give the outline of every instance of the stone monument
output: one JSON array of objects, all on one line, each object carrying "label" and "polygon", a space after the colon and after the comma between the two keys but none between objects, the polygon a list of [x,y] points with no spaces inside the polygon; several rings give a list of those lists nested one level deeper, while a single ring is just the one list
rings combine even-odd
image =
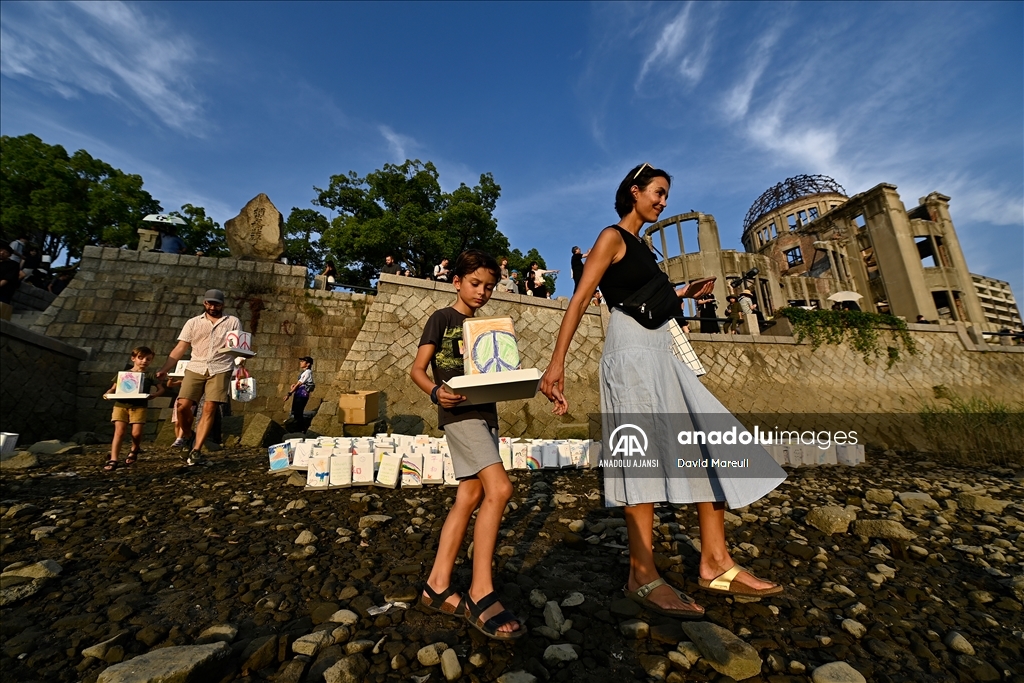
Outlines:
[{"label": "stone monument", "polygon": [[253,260],[276,261],[285,251],[283,217],[266,194],[260,193],[246,204],[238,216],[225,222],[225,230],[228,246],[232,257],[245,260]]}]

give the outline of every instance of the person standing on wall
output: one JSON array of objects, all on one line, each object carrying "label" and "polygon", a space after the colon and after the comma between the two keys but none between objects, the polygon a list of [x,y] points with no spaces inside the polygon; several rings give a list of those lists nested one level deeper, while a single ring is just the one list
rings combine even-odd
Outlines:
[{"label": "person standing on wall", "polygon": [[[628,171],[615,193],[615,209],[620,221],[600,231],[585,268],[580,289],[574,294],[566,309],[549,365],[541,379],[540,390],[554,405],[554,415],[565,415],[570,407],[564,394],[566,356],[589,301],[589,293],[599,286],[611,308],[599,369],[600,399],[603,434],[613,436],[620,429],[638,427],[621,422],[635,417],[659,422],[667,417],[695,426],[738,424],[721,403],[672,351],[672,318],[681,312],[681,296],[698,298],[712,292],[714,281],[697,281],[681,291],[672,288],[649,246],[639,237],[644,224],[656,222],[667,204],[671,180],[667,172],[645,163]],[[760,597],[782,593],[783,586],[758,578],[732,561],[725,535],[725,507],[744,507],[768,494],[786,479],[786,474],[762,447],[746,448],[707,444],[676,451],[684,457],[706,457],[710,460],[749,456],[753,477],[737,477],[715,466],[690,473],[678,470],[664,458],[654,460],[653,471],[643,474],[626,466],[606,465],[603,469],[606,507],[624,506],[629,550],[629,573],[623,591],[625,597],[653,613],[685,619],[703,618],[704,608],[660,577],[653,555],[654,504],[696,504],[701,544],[697,583],[702,589],[723,594]],[[637,292],[644,292],[644,306],[634,303]]]},{"label": "person standing on wall", "polygon": [[[191,357],[182,384],[176,404],[177,417],[183,436],[174,442],[175,447],[184,447],[192,440],[191,448],[183,459],[188,467],[200,463],[202,447],[210,432],[222,404],[228,402],[234,361],[233,356],[218,350],[227,347],[227,333],[243,329],[237,317],[224,314],[224,293],[217,289],[209,289],[203,297],[204,312],[186,322],[178,338],[178,342],[165,363],[155,375],[162,381],[191,348]],[[192,408],[205,395],[205,406],[197,428],[193,429]]]},{"label": "person standing on wall", "polygon": [[717,334],[721,332],[719,324],[716,318],[717,304],[716,300],[713,294],[708,294],[696,300],[698,315],[701,319],[700,324],[700,332]]},{"label": "person standing on wall", "polygon": [[574,284],[574,294],[578,287],[584,268],[584,260],[589,255],[588,251],[585,255],[578,246],[572,247],[571,268],[571,274]]},{"label": "person standing on wall", "polygon": [[449,281],[449,258],[442,258],[439,264],[434,267],[433,272],[433,279],[436,281],[445,282]]},{"label": "person standing on wall", "polygon": [[527,276],[532,283],[532,292],[534,297],[545,298],[545,299],[550,297],[544,275],[560,272],[557,270],[546,270],[540,268],[538,262],[535,261],[530,263],[530,271]]},{"label": "person standing on wall", "polygon": [[381,274],[396,275],[400,274],[400,266],[395,261],[392,255],[385,255],[385,265],[381,269]]}]

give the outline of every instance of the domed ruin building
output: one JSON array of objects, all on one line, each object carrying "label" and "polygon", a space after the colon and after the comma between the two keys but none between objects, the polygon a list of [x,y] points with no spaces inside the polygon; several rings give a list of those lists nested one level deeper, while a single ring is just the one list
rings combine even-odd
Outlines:
[{"label": "domed ruin building", "polygon": [[[935,191],[919,200],[919,205],[907,212],[893,184],[883,183],[850,198],[840,184],[826,175],[802,175],[789,178],[767,190],[753,203],[745,217],[741,239],[746,251],[722,250],[714,217],[696,211],[666,218],[648,227],[644,235],[667,256],[662,263],[673,282],[679,283],[716,275],[720,284],[714,291],[722,312],[727,294],[749,290],[766,316],[782,306],[830,307],[829,295],[853,291],[863,296],[857,303],[863,310],[891,313],[912,322],[922,316],[929,321],[960,321],[993,331],[1004,326],[1019,327],[1022,322],[1008,284],[969,273],[949,211],[950,198]],[[697,220],[697,252],[687,253],[683,241],[682,222]],[[679,250],[669,249],[669,232],[677,235]]]}]

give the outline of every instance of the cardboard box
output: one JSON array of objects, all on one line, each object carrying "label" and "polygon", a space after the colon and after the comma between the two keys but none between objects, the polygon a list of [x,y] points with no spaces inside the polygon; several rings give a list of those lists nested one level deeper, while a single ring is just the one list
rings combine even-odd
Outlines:
[{"label": "cardboard box", "polygon": [[379,391],[357,391],[356,392],[342,393],[339,399],[339,411],[340,421],[345,424],[363,425],[376,421],[379,414]]}]

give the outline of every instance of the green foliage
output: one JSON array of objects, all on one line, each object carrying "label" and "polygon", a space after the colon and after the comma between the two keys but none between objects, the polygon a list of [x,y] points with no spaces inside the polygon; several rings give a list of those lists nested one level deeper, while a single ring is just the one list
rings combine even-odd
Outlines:
[{"label": "green foliage", "polygon": [[186,204],[181,207],[181,211],[175,211],[171,214],[180,217],[186,221],[187,226],[177,226],[177,234],[185,244],[185,253],[190,254],[201,252],[204,256],[213,257],[225,257],[231,255],[227,245],[225,231],[219,224],[207,216],[203,207],[197,207],[190,204]]},{"label": "green foliage", "polygon": [[387,164],[381,169],[360,178],[353,170],[347,175],[334,175],[327,189],[316,188],[315,205],[331,209],[339,214],[322,233],[321,242],[327,257],[333,257],[339,273],[338,283],[367,286],[376,278],[387,254],[410,268],[419,276],[429,275],[444,256],[453,259],[467,248],[477,248],[497,256],[509,252],[508,240],[498,229],[493,213],[500,191],[491,174],[482,174],[478,185],[471,188],[462,183],[452,194],[441,191],[436,167],[430,162],[409,159],[401,165]]},{"label": "green foliage", "polygon": [[938,448],[938,453],[960,464],[993,464],[1003,466],[1021,466],[1024,462],[1024,402],[1008,404],[986,397],[962,398],[942,385],[932,388],[936,402],[925,402],[919,413],[924,427]]},{"label": "green foliage", "polygon": [[776,310],[776,316],[785,317],[791,322],[798,341],[809,338],[815,350],[823,343],[838,345],[848,339],[853,348],[863,355],[864,362],[870,364],[873,358],[882,355],[880,331],[887,331],[892,344],[885,347],[885,354],[888,368],[901,359],[901,349],[912,355],[917,355],[916,345],[907,328],[905,321],[891,315],[860,311],[836,310],[806,310],[802,308],[788,307]]},{"label": "green foliage", "polygon": [[79,257],[88,244],[136,245],[138,238],[136,230],[144,215],[161,211],[159,203],[142,187],[143,181],[139,175],[127,174],[80,150],[70,157],[61,145],[48,145],[35,135],[30,134],[17,137],[0,136],[0,226],[7,237],[25,236],[40,246],[44,253],[55,254],[67,249],[68,257]]},{"label": "green foliage", "polygon": [[300,209],[294,206],[285,223],[285,255],[291,265],[305,265],[311,274],[319,274],[323,269],[327,260],[320,242],[320,236],[324,234],[330,226],[327,218],[314,209]]}]

